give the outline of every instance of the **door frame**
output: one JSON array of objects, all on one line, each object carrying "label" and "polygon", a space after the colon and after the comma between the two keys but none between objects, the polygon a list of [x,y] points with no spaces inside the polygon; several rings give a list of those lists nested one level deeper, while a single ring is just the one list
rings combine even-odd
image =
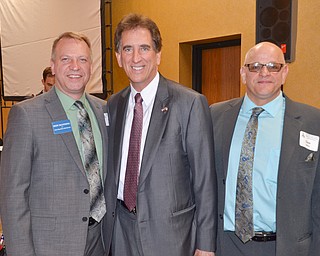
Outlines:
[{"label": "door frame", "polygon": [[192,46],[192,88],[200,93],[202,93],[202,51],[205,50],[210,49],[227,47],[234,46],[240,46],[241,44],[241,39],[231,39],[233,40],[228,40],[216,42],[208,43],[196,44]]}]

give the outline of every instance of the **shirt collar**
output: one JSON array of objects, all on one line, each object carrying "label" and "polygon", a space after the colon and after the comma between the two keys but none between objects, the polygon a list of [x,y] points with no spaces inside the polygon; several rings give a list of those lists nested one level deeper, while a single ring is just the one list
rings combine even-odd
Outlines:
[{"label": "shirt collar", "polygon": [[[274,100],[262,106],[258,106],[261,107],[266,111],[263,112],[267,113],[273,117],[283,108],[285,100],[283,96],[283,94],[281,90],[279,94]],[[241,108],[244,113],[251,113],[252,108],[257,107],[259,107],[251,101],[247,95],[246,93],[245,95],[244,100]]]},{"label": "shirt collar", "polygon": [[[60,99],[61,102],[64,109],[66,110],[73,109],[75,108],[74,103],[76,100],[67,95],[60,90],[56,87],[53,89],[55,89],[59,99]],[[85,96],[85,93],[83,93],[83,94],[79,100],[77,101],[81,101],[86,107],[88,105],[87,100]]]},{"label": "shirt collar", "polygon": [[[143,100],[143,103],[147,105],[145,106],[149,106],[152,102],[156,94],[159,82],[159,74],[158,71],[156,75],[154,78],[140,93]],[[135,102],[134,98],[137,92],[131,84],[130,83],[131,90],[130,97],[130,101]]]}]

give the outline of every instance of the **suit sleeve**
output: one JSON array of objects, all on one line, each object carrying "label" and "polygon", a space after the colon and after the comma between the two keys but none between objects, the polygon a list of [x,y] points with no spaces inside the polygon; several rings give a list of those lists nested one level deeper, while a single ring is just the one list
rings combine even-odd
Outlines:
[{"label": "suit sleeve", "polygon": [[32,238],[31,229],[30,212],[28,203],[29,199],[29,189],[31,181],[32,163],[33,148],[32,143],[32,134],[31,125],[28,119],[27,111],[18,105],[12,107],[9,114],[7,129],[4,138],[4,143],[1,162],[0,183],[0,209],[4,233],[8,255],[15,256],[32,256],[36,255],[34,249]]},{"label": "suit sleeve", "polygon": [[317,170],[314,183],[312,195],[312,240],[311,251],[310,256],[315,256],[319,255],[320,249],[320,159],[318,162]]},{"label": "suit sleeve", "polygon": [[187,144],[186,144],[188,156],[191,168],[193,180],[193,185],[196,207],[196,218],[197,224],[196,245],[197,249],[214,252],[216,248],[217,211],[217,186],[216,173],[214,167],[213,140],[212,125],[208,105],[206,98],[202,95],[196,95],[192,104],[190,111],[186,135]]}]

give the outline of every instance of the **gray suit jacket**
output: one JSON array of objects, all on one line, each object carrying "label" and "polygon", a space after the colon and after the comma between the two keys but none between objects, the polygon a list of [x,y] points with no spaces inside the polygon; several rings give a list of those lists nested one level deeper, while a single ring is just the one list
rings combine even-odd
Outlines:
[{"label": "gray suit jacket", "polygon": [[[48,256],[79,256],[84,254],[88,227],[89,205],[89,194],[84,192],[89,186],[78,149],[72,132],[57,135],[53,135],[52,122],[68,119],[56,93],[54,89],[33,99],[22,102],[13,106],[9,113],[8,125],[4,139],[4,146],[2,155],[0,181],[0,208],[8,254],[12,256],[33,256],[37,255]],[[102,107],[106,102],[89,95],[86,96],[96,116],[103,140],[103,166],[106,167],[107,134]]]},{"label": "gray suit jacket", "polygon": [[[185,87],[168,80],[160,76],[159,86],[157,91],[143,154],[139,180],[137,199],[137,219],[140,231],[142,247],[146,255],[160,256],[167,255],[184,256],[193,255],[195,248],[210,251],[215,250],[216,226],[216,175],[214,169],[212,131],[208,106],[205,97]],[[106,249],[110,245],[114,219],[120,170],[121,150],[128,99],[130,92],[130,87],[128,87],[117,94],[112,96],[108,102],[108,110],[110,125],[110,141],[109,145],[111,149],[106,184],[107,189],[106,198],[109,211],[106,215],[104,233]]]},{"label": "gray suit jacket", "polygon": [[[286,103],[281,151],[278,175],[277,208],[276,217],[277,236],[276,247],[276,256],[296,256],[319,255],[320,249],[320,170],[319,151],[313,152],[299,145],[300,130],[320,137],[320,111],[316,108],[292,101],[286,97]],[[227,174],[229,153],[230,147],[235,125],[242,102],[243,98],[230,100],[226,102],[215,104],[210,107],[214,134],[216,167],[218,179],[218,246],[222,243],[223,221],[225,190],[225,182]],[[309,153],[313,153],[313,158],[306,162]],[[269,135],[272,136],[272,130]]]}]

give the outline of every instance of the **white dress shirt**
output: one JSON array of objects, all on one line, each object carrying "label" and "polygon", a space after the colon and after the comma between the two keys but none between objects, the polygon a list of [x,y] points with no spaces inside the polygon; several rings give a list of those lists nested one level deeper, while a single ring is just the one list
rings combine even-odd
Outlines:
[{"label": "white dress shirt", "polygon": [[[131,89],[126,115],[122,149],[120,175],[118,193],[118,199],[123,200],[124,185],[129,146],[130,136],[132,123],[134,112],[135,101],[134,98],[137,92],[130,84]],[[158,87],[159,81],[159,72],[155,77],[140,93],[143,100],[142,104],[143,108],[143,125],[141,142],[140,151],[140,155],[139,172],[140,170],[144,147],[148,130],[155,98]]]}]

